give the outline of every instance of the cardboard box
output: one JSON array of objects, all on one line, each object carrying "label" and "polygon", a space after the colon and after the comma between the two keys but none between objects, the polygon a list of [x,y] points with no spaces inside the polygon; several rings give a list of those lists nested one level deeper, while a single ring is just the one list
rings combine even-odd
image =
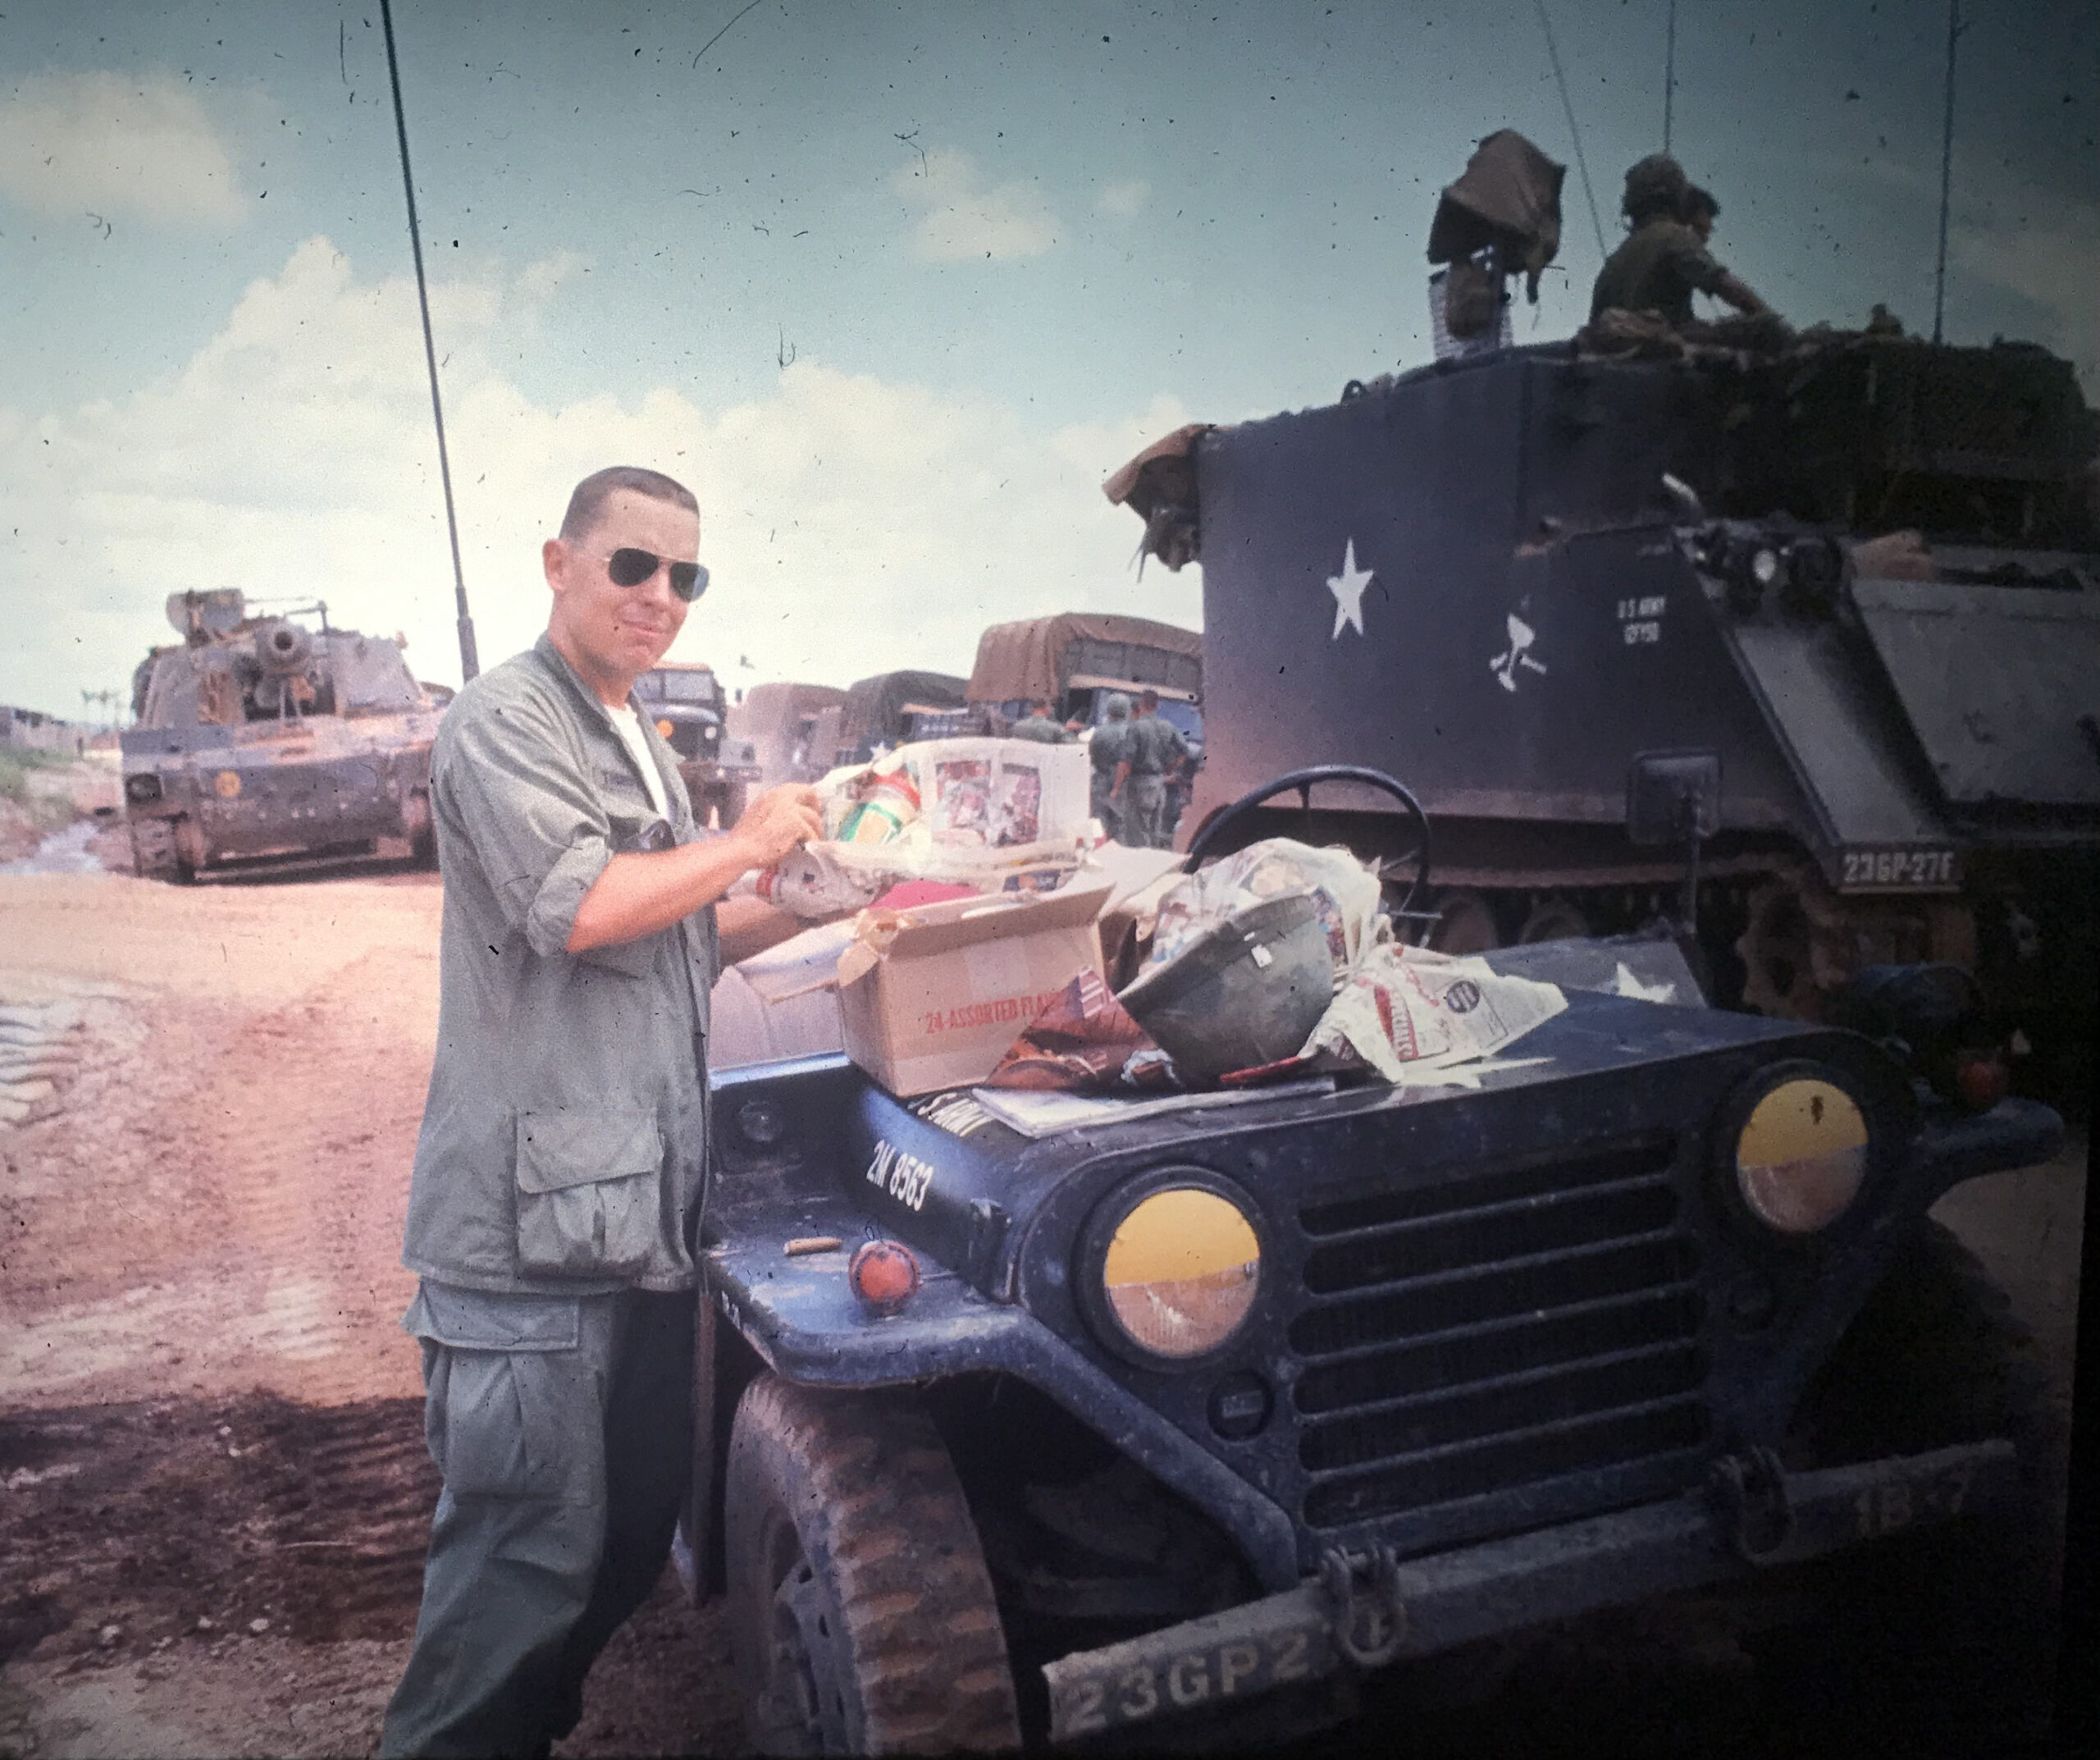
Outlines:
[{"label": "cardboard box", "polygon": [[973,898],[913,908],[905,913],[864,912],[838,968],[838,991],[846,1049],[853,1060],[892,1093],[907,1098],[983,1081],[1038,1012],[1083,970],[1102,971],[1097,917],[1112,888],[1100,884],[1076,885],[1034,898]]}]

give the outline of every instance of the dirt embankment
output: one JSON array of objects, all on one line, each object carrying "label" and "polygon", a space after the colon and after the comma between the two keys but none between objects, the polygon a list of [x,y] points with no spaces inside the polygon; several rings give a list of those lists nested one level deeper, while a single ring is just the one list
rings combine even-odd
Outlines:
[{"label": "dirt embankment", "polygon": [[39,751],[0,746],[0,865],[31,857],[55,833],[75,821],[94,821],[91,840],[107,866],[129,867],[128,843],[122,824],[119,754],[112,749],[73,759]]}]

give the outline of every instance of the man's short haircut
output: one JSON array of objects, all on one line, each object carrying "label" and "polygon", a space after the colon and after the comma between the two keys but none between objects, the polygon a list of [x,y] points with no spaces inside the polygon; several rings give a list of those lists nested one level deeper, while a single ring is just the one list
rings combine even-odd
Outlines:
[{"label": "man's short haircut", "polygon": [[1157,709],[1161,699],[1156,690],[1147,688],[1141,693],[1139,701],[1140,707],[1146,709]]},{"label": "man's short haircut", "polygon": [[579,482],[572,494],[558,534],[566,542],[575,542],[594,529],[610,496],[627,490],[653,500],[673,504],[698,516],[697,500],[687,487],[662,473],[641,467],[614,466],[599,470]]},{"label": "man's short haircut", "polygon": [[1682,213],[1687,223],[1703,215],[1710,219],[1717,217],[1719,211],[1719,201],[1710,191],[1701,186],[1693,185],[1688,189],[1684,199]]}]

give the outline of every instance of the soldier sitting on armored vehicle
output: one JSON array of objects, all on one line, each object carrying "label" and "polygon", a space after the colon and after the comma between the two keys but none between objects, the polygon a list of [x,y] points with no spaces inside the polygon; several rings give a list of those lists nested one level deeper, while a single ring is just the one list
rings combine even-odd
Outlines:
[{"label": "soldier sitting on armored vehicle", "polygon": [[1628,171],[1621,208],[1632,228],[1630,235],[1607,259],[1595,285],[1591,318],[1594,327],[1612,313],[1653,315],[1680,332],[1694,325],[1692,293],[1705,292],[1726,302],[1746,318],[1776,321],[1776,314],[1749,286],[1717,262],[1706,248],[1719,204],[1709,192],[1691,185],[1677,161],[1657,153],[1637,162]]}]

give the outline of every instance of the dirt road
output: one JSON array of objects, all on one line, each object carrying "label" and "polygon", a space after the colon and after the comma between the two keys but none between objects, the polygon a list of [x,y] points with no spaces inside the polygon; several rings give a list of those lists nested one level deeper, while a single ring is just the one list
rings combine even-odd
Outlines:
[{"label": "dirt road", "polygon": [[[366,873],[293,884],[171,888],[116,875],[0,876],[0,1051],[20,1079],[1,1090],[0,1230],[0,1756],[367,1753],[412,1630],[434,1476],[421,1445],[417,1352],[395,1323],[413,1289],[397,1262],[407,1173],[435,1039],[438,887],[421,873]],[[740,1744],[719,1616],[687,1610],[667,1585],[600,1664],[569,1754],[724,1752]],[[2052,1167],[1971,1187],[1943,1209],[2005,1276],[2067,1377],[2084,1185],[2082,1145]],[[1562,1661],[1635,1645],[1688,1704],[1712,1706],[1738,1664],[1688,1616],[1659,1629],[1649,1617],[1591,1628]],[[1618,1667],[1623,1692],[1652,1701],[1657,1675]]]},{"label": "dirt road", "polygon": [[[417,1349],[395,1323],[413,1288],[397,1264],[409,1166],[435,1040],[438,890],[432,875],[407,874],[278,885],[175,889],[120,876],[0,877],[0,1038],[44,1043],[43,1094],[0,1142],[0,1752],[25,1755],[364,1753],[413,1628],[434,1476],[422,1448]],[[583,1755],[736,1746],[721,1634],[665,1592],[594,1676],[591,1712],[564,1752]]]}]

